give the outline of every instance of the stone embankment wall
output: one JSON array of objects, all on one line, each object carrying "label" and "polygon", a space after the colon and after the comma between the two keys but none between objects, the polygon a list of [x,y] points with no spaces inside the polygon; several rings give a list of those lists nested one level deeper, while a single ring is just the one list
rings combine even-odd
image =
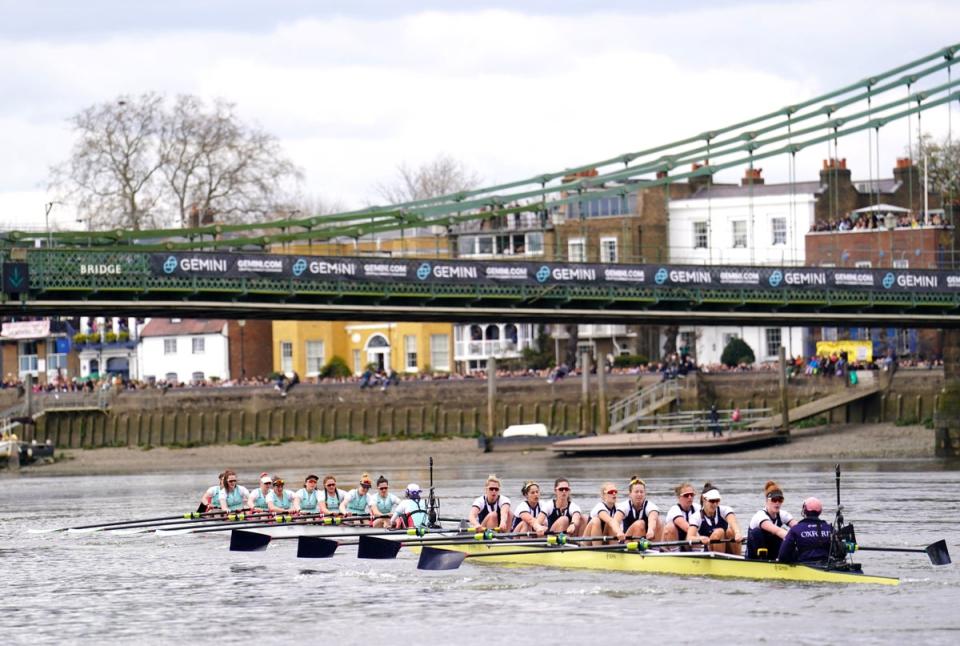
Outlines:
[{"label": "stone embankment wall", "polygon": [[[192,446],[201,444],[278,442],[296,439],[322,441],[343,438],[372,440],[413,437],[474,436],[486,431],[486,383],[480,380],[403,383],[397,388],[360,390],[356,384],[298,386],[284,399],[274,389],[250,388],[170,391],[124,392],[115,397],[108,412],[80,411],[51,411],[40,417],[35,429],[25,429],[25,439],[52,440],[58,447],[147,446]],[[599,424],[595,381],[591,379],[591,402],[586,407],[581,400],[581,383],[577,378],[550,385],[541,379],[505,379],[498,383],[495,427],[501,430],[512,424],[543,422],[553,434],[578,433],[584,416],[592,428]],[[899,371],[887,392],[822,416],[831,423],[884,421],[922,422],[932,418],[943,382],[942,371]],[[715,401],[720,408],[769,408],[779,412],[780,394],[775,373],[727,373],[695,376],[684,380],[681,406],[685,409],[705,409]],[[801,377],[790,383],[789,402],[791,407],[823,397],[840,387],[836,379]],[[611,402],[635,392],[639,380],[629,376],[609,376],[606,397]],[[643,376],[642,385],[656,382],[657,376]]]}]

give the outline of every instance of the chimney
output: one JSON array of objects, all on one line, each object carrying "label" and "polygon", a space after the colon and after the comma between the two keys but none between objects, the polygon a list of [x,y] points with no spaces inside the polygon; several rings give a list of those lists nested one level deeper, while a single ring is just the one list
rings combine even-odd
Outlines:
[{"label": "chimney", "polygon": [[764,180],[762,176],[762,168],[748,168],[745,169],[744,176],[741,181],[741,186],[756,185],[764,185]]},{"label": "chimney", "polygon": [[844,183],[851,184],[851,173],[847,166],[845,158],[840,159],[830,158],[824,160],[820,175],[821,184],[831,185],[835,181],[840,184]]},{"label": "chimney", "polygon": [[661,170],[656,172],[656,179],[663,179],[668,177],[668,172],[663,170]]},{"label": "chimney", "polygon": [[599,172],[595,169],[589,169],[568,174],[563,177],[562,183],[568,183],[584,178],[589,178],[598,176]]},{"label": "chimney", "polygon": [[[691,177],[687,180],[692,194],[701,189],[712,185],[713,181],[712,173],[709,173]],[[699,169],[703,168],[704,164],[698,163],[691,163],[691,172],[695,172]]]},{"label": "chimney", "polygon": [[892,201],[896,205],[911,209],[913,211],[921,211],[923,207],[923,182],[921,173],[910,157],[897,158],[893,173],[895,181],[901,184]]}]

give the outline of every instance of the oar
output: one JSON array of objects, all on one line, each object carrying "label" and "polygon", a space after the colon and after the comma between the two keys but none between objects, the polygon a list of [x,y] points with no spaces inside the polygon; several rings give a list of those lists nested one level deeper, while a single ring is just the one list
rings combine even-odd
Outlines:
[{"label": "oar", "polygon": [[[170,520],[157,522],[134,524],[103,528],[96,531],[114,531],[121,532],[125,530],[135,530],[148,531],[154,528],[165,528],[176,529],[182,527],[188,527],[207,526],[219,524],[234,524],[238,521],[251,520],[251,519],[264,520],[275,515],[275,512],[259,512],[255,513],[240,511],[232,512],[218,512],[218,517],[207,517],[186,522],[182,520]],[[135,531],[129,533],[139,533]]]},{"label": "oar", "polygon": [[181,521],[185,520],[198,519],[216,514],[223,514],[222,510],[217,512],[187,512],[179,515],[120,521],[115,521],[104,523],[99,523],[80,526],[42,529],[35,530],[31,533],[45,533],[86,530],[96,531],[101,528],[125,525],[129,525],[159,521],[173,520],[177,519]]},{"label": "oar", "polygon": [[[321,515],[301,516],[296,516],[289,514],[276,515],[274,522],[258,522],[247,525],[247,529],[274,527],[282,525],[300,526],[317,525],[329,526],[344,525],[350,528],[352,521],[361,521],[366,522],[370,521],[370,516],[338,516],[334,517]],[[190,527],[164,529],[159,531],[170,534],[177,533],[201,533],[223,531],[235,529],[236,524],[227,523],[219,526],[194,529]]]},{"label": "oar", "polygon": [[849,550],[852,546],[852,551],[873,551],[896,552],[921,553],[926,553],[933,565],[946,565],[952,563],[945,540],[942,539],[923,548],[872,547],[868,546],[852,545],[848,545]]},{"label": "oar", "polygon": [[[363,559],[395,559],[402,546],[413,545],[436,544],[470,544],[480,541],[498,540],[502,539],[509,540],[511,544],[526,544],[532,542],[540,544],[543,539],[535,539],[535,532],[520,532],[522,533],[496,534],[491,538],[482,533],[475,534],[472,538],[461,535],[451,536],[435,536],[411,539],[402,541],[386,539],[376,535],[366,534],[359,536],[357,557]],[[531,538],[531,541],[515,540],[518,538]]]},{"label": "oar", "polygon": [[[651,542],[644,539],[636,541],[607,545],[580,547],[566,547],[562,546],[538,548],[522,550],[493,550],[488,553],[472,554],[428,546],[423,546],[417,568],[424,570],[442,570],[457,569],[466,558],[472,558],[534,554],[573,551],[607,551],[642,552],[650,548],[659,547],[688,545],[693,546],[702,545],[702,542],[689,540],[662,542]],[[566,539],[569,541],[592,540],[602,540],[604,537],[582,537],[578,539]],[[710,543],[729,542],[726,540],[717,540]]]},{"label": "oar", "polygon": [[[299,536],[298,541],[297,557],[302,558],[328,558],[332,556],[340,545],[361,545],[361,542],[342,542],[338,540],[314,536]],[[338,535],[338,539],[349,538],[362,538],[366,536],[374,537],[381,536],[421,536],[425,533],[442,533],[450,530],[426,530],[418,528],[391,532],[374,532]],[[372,556],[363,558],[385,558]],[[400,542],[396,542],[399,550]]]}]

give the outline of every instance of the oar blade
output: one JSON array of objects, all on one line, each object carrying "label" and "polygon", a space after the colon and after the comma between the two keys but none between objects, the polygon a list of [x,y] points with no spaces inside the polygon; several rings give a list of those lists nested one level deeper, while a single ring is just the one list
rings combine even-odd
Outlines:
[{"label": "oar blade", "polygon": [[447,550],[428,546],[424,546],[421,552],[417,567],[422,570],[447,570],[458,569],[467,556],[467,553],[451,550]]},{"label": "oar blade", "polygon": [[376,536],[360,535],[358,545],[358,558],[365,559],[395,559],[403,544],[399,541],[382,538]]},{"label": "oar blade", "polygon": [[942,539],[932,544],[927,546],[925,550],[930,559],[932,564],[937,565],[946,565],[952,563],[945,540]]},{"label": "oar blade", "polygon": [[336,541],[314,536],[299,536],[298,543],[297,558],[329,558],[333,556],[340,544]]},{"label": "oar blade", "polygon": [[231,532],[230,551],[240,551],[244,552],[261,551],[265,550],[272,540],[270,535],[244,530],[235,529]]}]

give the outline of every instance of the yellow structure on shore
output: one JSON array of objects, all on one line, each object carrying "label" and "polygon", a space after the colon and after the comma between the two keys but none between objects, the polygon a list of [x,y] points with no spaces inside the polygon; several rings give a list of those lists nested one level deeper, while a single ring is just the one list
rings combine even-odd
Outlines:
[{"label": "yellow structure on shore", "polygon": [[[335,356],[343,359],[354,375],[361,375],[369,365],[376,370],[393,370],[399,373],[450,372],[454,365],[453,342],[453,325],[449,323],[383,323],[356,321],[273,321],[274,371],[285,373],[295,371],[304,379],[315,379]],[[421,235],[402,238],[378,238],[345,243],[329,242],[273,249],[277,253],[329,256],[348,256],[365,255],[389,257],[450,257],[447,236]]]}]

